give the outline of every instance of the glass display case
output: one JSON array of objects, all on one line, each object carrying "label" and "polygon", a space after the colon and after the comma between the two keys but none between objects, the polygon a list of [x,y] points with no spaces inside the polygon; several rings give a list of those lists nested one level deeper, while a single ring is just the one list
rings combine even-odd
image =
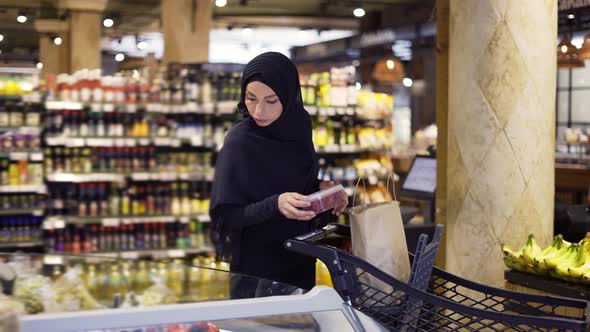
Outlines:
[{"label": "glass display case", "polygon": [[273,281],[237,274],[224,270],[225,266],[200,257],[183,261],[172,259],[134,261],[97,256],[47,255],[0,253],[0,277],[4,294],[0,295],[0,332],[67,331],[130,331],[274,331],[387,331],[371,319],[347,305],[333,289],[320,286],[308,292],[293,286]]}]

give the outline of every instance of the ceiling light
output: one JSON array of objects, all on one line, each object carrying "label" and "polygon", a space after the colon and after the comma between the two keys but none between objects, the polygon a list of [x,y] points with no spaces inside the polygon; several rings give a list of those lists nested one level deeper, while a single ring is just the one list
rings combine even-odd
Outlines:
[{"label": "ceiling light", "polygon": [[0,36],[0,42],[3,41],[4,37],[1,33]]},{"label": "ceiling light", "polygon": [[573,14],[568,14],[567,18],[568,16],[568,19],[574,19],[575,17],[575,15]]},{"label": "ceiling light", "polygon": [[115,59],[117,62],[121,62],[125,59],[125,55],[123,53],[119,53],[115,55]]},{"label": "ceiling light", "polygon": [[57,37],[53,38],[53,40],[54,44],[59,46],[60,45],[61,45],[63,40],[62,39],[61,37]]},{"label": "ceiling light", "polygon": [[17,18],[17,21],[20,23],[26,23],[28,19],[28,18],[25,12],[23,11],[19,11]]},{"label": "ceiling light", "polygon": [[253,30],[254,29],[250,28],[246,27],[248,28],[243,28],[242,31],[243,34],[246,35],[251,35],[253,31]]},{"label": "ceiling light", "polygon": [[391,70],[393,70],[395,66],[395,62],[392,60],[387,60],[386,63],[387,68]]},{"label": "ceiling light", "polygon": [[215,3],[216,6],[219,7],[223,7],[227,5],[227,0],[216,0]]},{"label": "ceiling light", "polygon": [[403,79],[403,85],[406,87],[411,87],[413,84],[413,80],[407,77]]},{"label": "ceiling light", "polygon": [[584,62],[580,56],[578,50],[571,42],[567,35],[564,35],[562,39],[558,45],[557,52],[557,64],[559,68],[577,68],[584,67]]},{"label": "ceiling light", "polygon": [[41,70],[43,67],[43,63],[39,62],[36,64],[37,69]]},{"label": "ceiling light", "polygon": [[359,8],[354,9],[353,13],[355,17],[363,17],[365,15],[365,11],[364,9],[359,7]]},{"label": "ceiling light", "polygon": [[143,50],[147,48],[148,44],[146,41],[138,41],[137,43],[137,47],[139,50]]},{"label": "ceiling light", "polygon": [[114,23],[113,19],[109,18],[105,18],[103,21],[103,26],[107,28],[113,27]]}]

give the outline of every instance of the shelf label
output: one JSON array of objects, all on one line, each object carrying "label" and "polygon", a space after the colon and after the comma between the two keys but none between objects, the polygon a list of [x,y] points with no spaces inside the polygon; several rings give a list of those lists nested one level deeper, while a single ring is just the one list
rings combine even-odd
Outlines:
[{"label": "shelf label", "polygon": [[139,255],[137,252],[132,251],[130,252],[121,252],[121,258],[126,259],[132,259],[130,260],[138,259]]},{"label": "shelf label", "polygon": [[44,212],[43,210],[33,210],[32,213],[33,216],[42,216]]},{"label": "shelf label", "polygon": [[126,144],[124,144],[128,147],[135,147],[136,145],[136,139],[132,138],[127,138],[126,140]]},{"label": "shelf label", "polygon": [[211,222],[210,216],[207,214],[201,214],[197,216],[197,220],[201,223],[207,223]]},{"label": "shelf label", "polygon": [[43,161],[43,153],[40,152],[30,153],[30,160],[33,161]]},{"label": "shelf label", "polygon": [[27,160],[28,158],[28,153],[24,152],[11,152],[9,155],[9,159],[14,160]]},{"label": "shelf label", "polygon": [[146,181],[150,180],[150,174],[148,173],[135,173],[131,175],[132,180],[137,181]]},{"label": "shelf label", "polygon": [[102,111],[105,112],[113,112],[115,108],[114,105],[115,104],[103,104],[102,107]]},{"label": "shelf label", "polygon": [[51,255],[45,255],[43,259],[43,263],[47,265],[62,265],[64,264],[64,260],[63,256]]},{"label": "shelf label", "polygon": [[189,217],[185,216],[181,217],[179,219],[180,222],[185,224],[188,223],[189,223],[190,219]]},{"label": "shelf label", "polygon": [[142,138],[138,139],[138,141],[139,145],[145,146],[150,145],[150,141],[149,138]]},{"label": "shelf label", "polygon": [[163,137],[164,138],[155,138],[154,141],[154,145],[159,146],[170,146],[171,142],[171,140],[172,139]]},{"label": "shelf label", "polygon": [[181,258],[185,257],[185,251],[183,250],[168,250],[167,252],[167,256],[170,258]]},{"label": "shelf label", "polygon": [[103,218],[102,221],[102,225],[108,227],[114,227],[119,226],[120,222],[121,221],[117,218]]}]

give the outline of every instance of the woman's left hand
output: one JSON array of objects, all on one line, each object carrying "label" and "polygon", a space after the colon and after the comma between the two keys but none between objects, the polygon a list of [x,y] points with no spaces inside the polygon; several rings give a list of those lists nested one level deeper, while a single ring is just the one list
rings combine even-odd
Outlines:
[{"label": "woman's left hand", "polygon": [[[334,186],[337,184],[333,181],[322,181],[320,184],[320,190],[324,190]],[[344,206],[339,206],[335,208],[332,210],[332,214],[336,215],[337,216],[341,213],[346,209],[347,205],[342,205]]]}]

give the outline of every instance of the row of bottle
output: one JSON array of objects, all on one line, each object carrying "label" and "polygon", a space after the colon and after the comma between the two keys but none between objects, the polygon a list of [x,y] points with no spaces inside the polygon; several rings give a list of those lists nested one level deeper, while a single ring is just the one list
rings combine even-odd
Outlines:
[{"label": "row of bottle", "polygon": [[340,68],[335,68],[330,72],[314,73],[310,75],[301,75],[300,80],[302,96],[305,105],[330,106],[342,106],[357,105],[358,90],[360,89],[355,80],[355,70],[353,66]]},{"label": "row of bottle", "polygon": [[3,157],[0,161],[0,185],[16,185],[39,184],[43,184],[43,168],[42,164],[35,162],[30,162],[27,160],[10,160]]},{"label": "row of bottle", "polygon": [[393,144],[393,130],[391,126],[377,127],[370,126],[352,125],[349,123],[337,120],[329,119],[325,121],[318,121],[314,123],[313,132],[313,140],[315,145],[320,147],[334,145],[355,145],[367,149],[381,149],[390,148]]},{"label": "row of bottle", "polygon": [[0,217],[0,243],[13,242],[33,241],[40,240],[42,233],[41,229],[43,218],[41,217],[10,217]]},{"label": "row of bottle", "polygon": [[130,76],[101,76],[100,70],[80,70],[71,75],[65,74],[58,75],[55,84],[49,80],[48,85],[49,97],[58,100],[91,103],[116,103],[139,104],[144,105],[150,102],[159,103],[184,103],[188,102],[207,103],[215,101],[238,100],[240,88],[240,73],[208,73],[194,68],[184,69],[172,80],[164,79],[165,73],[161,71],[151,84],[146,77]]},{"label": "row of bottle", "polygon": [[84,253],[110,252],[114,251],[176,249],[203,248],[210,245],[209,240],[208,229],[204,228],[202,223],[195,220],[188,223],[175,222],[171,223],[143,223],[125,224],[117,226],[89,225],[69,225],[65,228],[59,229],[47,229],[44,235],[46,252],[60,252],[77,254]]},{"label": "row of bottle", "polygon": [[44,149],[44,169],[47,174],[55,172],[82,173],[105,172],[115,172],[119,173],[130,172],[173,172],[180,173],[209,171],[212,165],[212,153],[179,152],[169,153],[165,151],[158,153],[155,147],[112,147],[108,148],[100,147],[92,149],[88,148],[70,148],[54,147]]},{"label": "row of bottle", "polygon": [[124,113],[113,112],[109,113],[95,112],[83,111],[56,111],[48,113],[44,119],[44,129],[46,134],[52,136],[81,137],[139,137],[190,138],[199,145],[209,146],[215,144],[220,145],[227,131],[231,126],[231,121],[221,121],[210,116],[188,115],[176,115],[168,117],[158,117],[146,116],[139,113]]},{"label": "row of bottle", "polygon": [[208,214],[210,196],[211,183],[205,182],[179,182],[165,183],[156,182],[150,183],[134,184],[126,188],[114,184],[98,183],[66,184],[54,185],[49,188],[49,200],[48,215],[64,215],[84,217],[125,216],[139,216],[144,215],[153,216],[170,215],[183,216],[197,214]]},{"label": "row of bottle", "polygon": [[0,136],[0,148],[3,152],[7,152],[16,151],[24,149],[36,149],[40,148],[41,144],[41,138],[39,134],[29,134],[17,132],[10,131]]},{"label": "row of bottle", "polygon": [[[78,268],[82,271],[81,277],[84,284],[91,294],[98,300],[111,304],[116,293],[123,296],[130,291],[141,295],[148,288],[157,283],[161,283],[171,290],[176,297],[176,302],[193,301],[200,301],[229,298],[229,273],[225,272],[229,270],[229,264],[221,262],[216,262],[210,257],[196,257],[192,259],[181,259],[154,261],[140,260],[136,262],[128,261],[107,262],[99,264],[78,264]],[[55,265],[51,277],[55,280],[65,273],[66,267]]]},{"label": "row of bottle", "polygon": [[355,180],[359,177],[385,179],[393,174],[393,164],[390,157],[380,155],[382,156],[374,156],[371,158],[358,158],[340,159],[332,160],[320,159],[320,169],[318,178],[327,181],[338,181],[336,182]]},{"label": "row of bottle", "polygon": [[43,209],[46,205],[46,195],[30,194],[24,194],[12,193],[10,194],[0,194],[0,209],[4,210],[17,209]]},{"label": "row of bottle", "polygon": [[33,127],[37,127],[40,125],[40,121],[42,110],[42,106],[39,104],[15,103],[8,102],[0,104],[0,127],[16,127],[16,128],[24,126]]}]

